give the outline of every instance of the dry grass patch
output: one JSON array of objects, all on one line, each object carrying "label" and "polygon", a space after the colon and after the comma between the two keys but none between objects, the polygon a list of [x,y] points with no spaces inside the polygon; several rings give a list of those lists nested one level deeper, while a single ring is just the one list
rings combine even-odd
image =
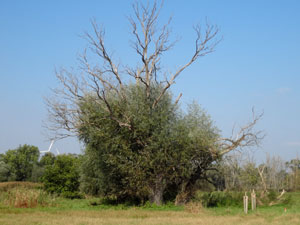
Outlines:
[{"label": "dry grass patch", "polygon": [[0,198],[2,203],[7,206],[11,206],[17,208],[33,208],[39,206],[46,206],[51,204],[52,200],[51,196],[44,191],[39,189],[34,189],[18,188],[14,188],[2,194],[1,193],[1,198]]},{"label": "dry grass patch", "polygon": [[258,214],[246,215],[241,214],[239,215],[217,216],[210,212],[206,211],[202,211],[198,213],[195,213],[184,211],[177,212],[173,211],[151,211],[136,209],[131,209],[129,210],[110,210],[88,211],[73,211],[41,212],[35,211],[16,214],[8,213],[0,213],[0,224],[5,225],[19,224],[26,225],[36,224],[51,225],[121,225],[134,225],[138,224],[149,225],[216,225],[237,225],[241,224],[248,225],[262,225],[266,224],[279,225],[287,225],[300,224],[300,216],[297,214],[285,214],[274,216]]},{"label": "dry grass patch", "polygon": [[0,182],[0,192],[5,192],[13,188],[22,187],[20,188],[35,189],[42,188],[42,184],[38,183],[28,182],[22,182],[14,181],[12,182]]},{"label": "dry grass patch", "polygon": [[33,208],[39,206],[43,206],[50,205],[52,202],[52,197],[44,191],[41,188],[41,184],[34,183],[28,182],[6,182],[4,183],[0,183],[0,203],[3,205],[11,207],[20,208]]}]

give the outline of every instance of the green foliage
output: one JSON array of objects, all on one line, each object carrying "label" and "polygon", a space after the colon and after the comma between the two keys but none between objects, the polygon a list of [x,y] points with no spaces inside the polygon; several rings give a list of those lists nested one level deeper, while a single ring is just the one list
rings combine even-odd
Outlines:
[{"label": "green foliage", "polygon": [[162,211],[166,210],[171,211],[180,211],[184,209],[184,207],[182,206],[176,206],[174,203],[174,202],[169,201],[162,205],[158,205],[150,202],[148,201],[142,206],[140,207],[143,209],[149,210]]},{"label": "green foliage", "polygon": [[48,152],[44,154],[41,158],[39,162],[39,165],[42,167],[49,166],[47,165],[52,165],[55,161],[56,158],[54,154],[50,152]]},{"label": "green foliage", "polygon": [[[81,116],[81,125],[79,130],[80,138],[86,145],[82,166],[81,187],[85,192],[92,194],[99,194],[109,197],[116,198],[121,201],[126,200],[134,201],[138,200],[142,202],[157,197],[161,198],[166,191],[177,193],[182,186],[193,185],[204,176],[206,170],[216,158],[209,149],[214,147],[218,132],[205,112],[195,104],[190,106],[187,114],[180,112],[177,106],[173,101],[170,93],[166,92],[156,107],[152,108],[153,103],[163,89],[160,85],[153,85],[149,97],[146,96],[146,92],[143,86],[129,84],[126,88],[126,104],[117,95],[107,95],[114,113],[113,117],[102,104],[95,104],[94,96],[88,96],[80,102]],[[127,117],[130,118],[130,129],[119,125],[119,121],[124,121]],[[172,191],[166,189],[172,186]]]},{"label": "green foliage", "polygon": [[292,194],[286,193],[282,196],[279,199],[278,196],[280,196],[280,192],[273,190],[268,190],[268,192],[263,194],[258,192],[257,197],[259,200],[259,204],[263,206],[281,205],[289,206],[292,202],[291,195]]},{"label": "green foliage", "polygon": [[62,197],[70,199],[80,199],[84,198],[84,195],[78,191],[64,191],[63,193],[62,191],[61,197]]},{"label": "green foliage", "polygon": [[32,174],[30,180],[30,181],[35,182],[41,182],[41,178],[43,175],[44,171],[44,167],[40,166],[42,165],[37,164],[35,165],[34,166],[32,172]]},{"label": "green foliage", "polygon": [[53,164],[46,166],[44,174],[42,178],[42,181],[44,185],[44,188],[47,192],[60,194],[66,197],[74,198],[77,197],[82,197],[79,193],[79,174],[80,160],[78,156],[69,154],[70,155],[61,155],[57,156]]},{"label": "green foliage", "polygon": [[9,150],[4,154],[0,154],[0,182],[11,181],[26,181],[39,182],[44,172],[45,166],[50,165],[54,163],[55,157],[52,153],[47,153],[43,155],[39,161],[40,154],[38,148],[34,146],[24,145],[14,150]]},{"label": "green foliage", "polygon": [[300,171],[300,161],[297,157],[296,159],[293,159],[288,162],[286,162],[286,166],[289,170],[290,172],[287,176],[287,185],[289,187],[285,189],[296,191],[300,190],[300,181],[299,177]]},{"label": "green foliage", "polygon": [[5,154],[1,155],[0,160],[0,170],[1,180],[4,181],[30,181],[31,179],[34,166],[38,164],[39,154],[40,154],[38,148],[34,146],[26,145],[26,144],[22,146],[21,146],[14,150],[8,150]]},{"label": "green foliage", "polygon": [[219,191],[215,192],[198,192],[195,198],[197,202],[199,200],[204,207],[215,207],[234,206],[242,206],[243,202],[243,195],[245,195],[241,192],[231,192]]},{"label": "green foliage", "polygon": [[268,192],[267,197],[269,201],[273,201],[276,200],[278,193],[276,191],[272,190]]},{"label": "green foliage", "polygon": [[[244,192],[232,191],[223,191],[205,192],[201,192],[199,190],[195,196],[194,201],[199,202],[205,207],[243,207],[243,197],[245,194]],[[264,206],[264,207],[268,206],[269,207],[275,205],[279,205],[290,206],[292,202],[291,198],[292,194],[288,193],[284,195],[278,200],[279,192],[270,190],[267,194],[263,194],[259,192],[256,194],[257,202],[257,206],[260,207]],[[249,205],[251,201],[250,198],[251,194],[248,193],[249,201]]]},{"label": "green foliage", "polygon": [[31,181],[34,182],[41,182],[41,178],[43,177],[45,170],[46,167],[54,164],[56,158],[54,154],[50,152],[48,152],[44,154],[39,161],[38,164],[34,165],[32,173]]},{"label": "green foliage", "polygon": [[11,176],[11,170],[8,164],[1,160],[0,161],[0,182],[4,182],[10,180]]}]

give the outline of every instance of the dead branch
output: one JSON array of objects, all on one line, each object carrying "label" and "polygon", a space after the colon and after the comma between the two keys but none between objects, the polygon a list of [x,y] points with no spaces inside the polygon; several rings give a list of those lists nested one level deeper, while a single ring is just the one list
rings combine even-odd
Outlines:
[{"label": "dead branch", "polygon": [[180,93],[175,102],[175,104],[178,104],[179,101],[182,96],[182,93]]},{"label": "dead branch", "polygon": [[240,148],[255,146],[259,146],[260,142],[264,139],[265,135],[262,131],[255,131],[254,128],[258,121],[262,118],[263,114],[255,115],[254,109],[252,109],[252,115],[253,117],[251,122],[240,128],[240,129],[236,134],[235,136],[233,133],[232,137],[228,138],[223,138],[219,139],[219,148],[221,149],[219,153],[221,155],[223,155],[235,149]]},{"label": "dead branch", "polygon": [[263,185],[263,190],[262,195],[264,195],[264,193],[267,193],[267,187],[264,176],[264,170],[266,166],[264,164],[260,170],[259,166],[257,169],[258,169],[259,176],[260,174],[261,181]]},{"label": "dead branch", "polygon": [[279,204],[281,199],[286,192],[284,189],[283,189],[279,196],[276,198],[276,200],[269,203],[269,206],[273,206],[274,205]]},{"label": "dead branch", "polygon": [[216,46],[221,40],[222,39],[216,39],[217,35],[219,31],[218,27],[211,25],[207,22],[206,24],[206,28],[204,38],[202,35],[201,27],[202,26],[198,25],[193,29],[196,31],[197,37],[195,43],[195,51],[193,55],[189,61],[183,66],[178,69],[171,77],[167,82],[164,88],[161,93],[158,97],[154,102],[152,108],[156,108],[155,107],[165,93],[174,83],[176,78],[188,67],[200,57],[202,57],[214,51],[214,50]]},{"label": "dead branch", "polygon": [[170,30],[168,28],[171,21],[171,17],[168,22],[159,29],[157,26],[157,22],[163,2],[158,7],[155,1],[151,9],[148,3],[146,6],[137,3],[133,4],[134,14],[135,12],[135,18],[130,17],[128,18],[132,28],[132,32],[135,38],[135,42],[132,42],[132,47],[141,58],[142,63],[141,67],[137,69],[138,72],[133,74],[137,81],[142,81],[146,88],[146,93],[149,98],[151,86],[151,81],[155,78],[159,63],[162,53],[169,50],[174,46],[175,42],[169,43]]}]

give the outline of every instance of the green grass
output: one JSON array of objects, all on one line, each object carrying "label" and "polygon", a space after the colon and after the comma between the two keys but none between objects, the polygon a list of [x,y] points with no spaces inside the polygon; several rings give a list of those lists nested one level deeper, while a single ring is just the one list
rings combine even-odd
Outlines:
[{"label": "green grass", "polygon": [[[163,225],[168,224],[172,225],[179,224],[220,224],[224,225],[231,224],[270,224],[274,225],[289,224],[300,224],[300,192],[286,193],[292,199],[288,204],[284,204],[271,206],[258,206],[256,211],[249,210],[249,214],[245,215],[241,206],[234,205],[205,208],[198,202],[193,202],[185,206],[175,206],[172,202],[159,206],[148,203],[142,206],[132,206],[124,204],[115,205],[109,204],[101,204],[101,199],[97,198],[73,199],[74,200],[51,196],[47,196],[51,199],[44,198],[52,204],[39,204],[32,208],[17,208],[12,205],[4,204],[3,200],[9,189],[3,188],[0,192],[0,224],[6,225],[15,224],[42,224],[46,225],[51,224],[124,224],[159,224]],[[14,184],[10,189],[20,188],[23,192],[26,191],[23,186]],[[34,185],[30,188],[26,188],[29,190],[41,190]],[[28,183],[24,186],[28,187],[32,185]]]}]

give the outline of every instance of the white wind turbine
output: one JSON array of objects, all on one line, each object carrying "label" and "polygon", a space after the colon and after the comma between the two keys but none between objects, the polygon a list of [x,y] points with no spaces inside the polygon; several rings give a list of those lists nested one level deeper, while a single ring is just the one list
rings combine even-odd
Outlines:
[{"label": "white wind turbine", "polygon": [[[49,150],[40,151],[40,153],[45,153],[50,152],[53,145],[55,141],[53,140],[52,140],[48,149]],[[60,153],[58,149],[56,148],[57,155],[61,154]]]}]

